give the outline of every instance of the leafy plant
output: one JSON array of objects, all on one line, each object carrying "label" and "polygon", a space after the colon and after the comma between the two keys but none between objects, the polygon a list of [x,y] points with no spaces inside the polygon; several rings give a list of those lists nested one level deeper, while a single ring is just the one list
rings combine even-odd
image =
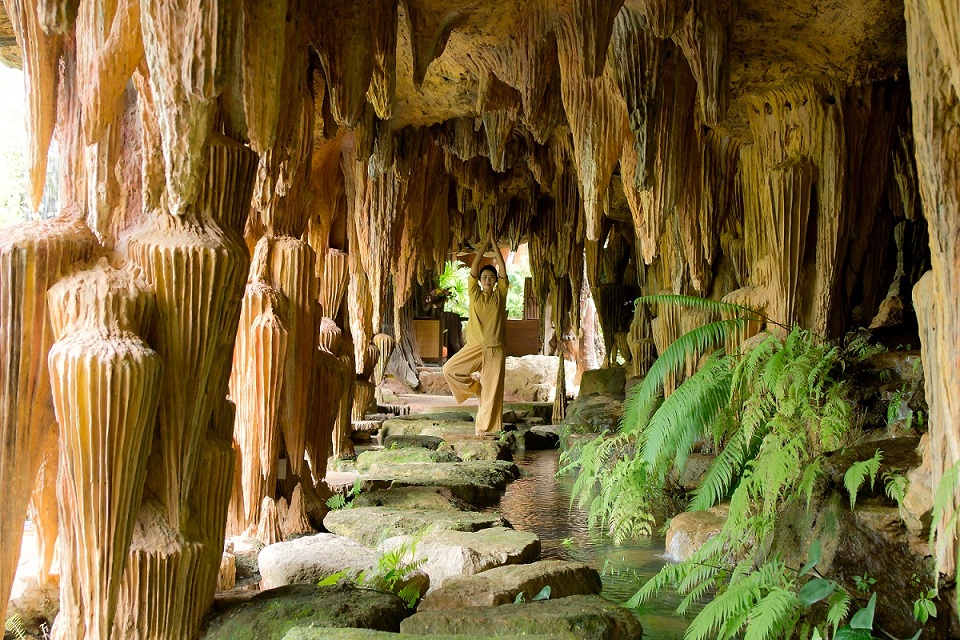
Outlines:
[{"label": "leafy plant", "polygon": [[5,629],[13,633],[17,640],[27,640],[27,633],[23,625],[23,622],[19,615],[14,614],[5,621]]},{"label": "leafy plant", "polygon": [[346,495],[342,494],[335,494],[326,500],[326,504],[331,510],[335,510],[353,507],[352,500],[361,494],[362,490],[362,480],[358,476],[355,480],[351,488],[347,491]]},{"label": "leafy plant", "polygon": [[[529,601],[532,602],[548,600],[551,595],[551,589],[550,585],[546,585]],[[526,593],[522,591],[517,594],[514,604],[519,604],[525,602]]]},{"label": "leafy plant", "polygon": [[903,503],[905,498],[907,487],[907,479],[900,469],[892,469],[883,474],[883,478],[886,495],[897,503],[898,509],[903,514]]},{"label": "leafy plant", "polygon": [[856,589],[863,593],[870,593],[877,580],[866,572],[861,575],[855,575],[853,578]]},{"label": "leafy plant", "polygon": [[426,558],[416,558],[416,542],[402,544],[390,550],[378,554],[376,564],[373,568],[360,571],[352,568],[347,568],[325,577],[318,582],[318,586],[333,586],[345,580],[361,588],[367,588],[395,595],[409,608],[413,609],[420,598],[419,588],[409,582],[409,578],[426,562]]},{"label": "leafy plant", "polygon": [[466,318],[468,311],[468,287],[469,269],[457,261],[445,263],[443,272],[438,276],[438,289],[446,291],[444,310]]},{"label": "leafy plant", "polygon": [[854,510],[858,491],[868,477],[872,488],[879,470],[880,465],[882,458],[882,452],[878,449],[873,457],[867,460],[859,461],[851,465],[844,475],[844,485],[850,496],[850,510]]}]

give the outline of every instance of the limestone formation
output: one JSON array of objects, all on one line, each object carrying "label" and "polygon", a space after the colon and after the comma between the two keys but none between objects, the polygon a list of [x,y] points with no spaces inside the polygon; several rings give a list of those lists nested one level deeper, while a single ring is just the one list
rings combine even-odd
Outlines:
[{"label": "limestone formation", "polygon": [[[385,373],[418,384],[414,319],[448,260],[492,234],[513,250],[526,243],[544,354],[568,354],[583,369],[600,364],[596,325],[599,316],[608,366],[623,359],[631,375],[644,375],[656,354],[685,331],[716,318],[667,306],[629,308],[636,295],[687,294],[744,305],[778,323],[798,325],[833,340],[876,317],[918,317],[930,421],[927,459],[934,487],[958,459],[960,284],[958,157],[960,121],[960,8],[946,0],[845,0],[813,4],[744,0],[512,0],[464,3],[435,0],[348,0],[333,2],[229,0],[4,0],[0,14],[0,61],[23,67],[27,99],[29,207],[59,191],[62,211],[53,221],[23,223],[5,233],[0,249],[0,609],[12,581],[28,502],[37,525],[44,573],[49,570],[54,529],[66,533],[62,637],[194,638],[221,571],[223,532],[260,531],[267,540],[304,528],[301,494],[312,502],[330,459],[352,456],[352,420],[362,420]],[[100,320],[54,337],[51,287],[67,275],[78,285],[55,299],[92,295],[81,316]],[[135,424],[137,439],[123,439],[124,458],[77,459],[76,429],[126,434]],[[111,319],[152,289],[157,313],[118,337]],[[945,575],[954,574],[957,536],[948,512],[937,534],[936,556]],[[135,351],[155,353],[99,386],[73,384],[80,371],[103,373]],[[72,484],[119,501],[108,538],[91,525],[101,512]],[[98,418],[69,407],[112,406],[136,392],[143,399]],[[48,149],[55,134],[61,167],[44,194]],[[754,319],[726,340],[729,353],[763,328]],[[692,359],[667,382],[668,393],[699,364]],[[82,357],[71,345],[96,331]],[[145,441],[151,450],[145,462],[133,452]],[[157,404],[155,421],[146,416],[151,392]],[[96,559],[105,572],[87,580]],[[98,253],[111,265],[90,266]],[[57,472],[61,498],[53,509]],[[52,388],[48,362],[58,367]]]}]

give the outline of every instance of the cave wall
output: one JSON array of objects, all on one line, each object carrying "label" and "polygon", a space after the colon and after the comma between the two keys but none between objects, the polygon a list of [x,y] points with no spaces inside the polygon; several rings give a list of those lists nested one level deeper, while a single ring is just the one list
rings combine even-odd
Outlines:
[{"label": "cave wall", "polygon": [[[0,241],[0,430],[3,523],[0,533],[0,609],[6,604],[29,502],[48,549],[57,530],[71,563],[61,574],[62,614],[55,637],[193,637],[213,595],[224,532],[256,534],[268,541],[303,527],[304,502],[316,498],[329,457],[350,456],[351,422],[362,419],[391,352],[411,370],[416,358],[409,327],[415,285],[431,282],[451,252],[476,244],[491,231],[510,247],[529,242],[533,287],[552,348],[587,362],[579,330],[595,316],[603,330],[608,365],[619,352],[641,376],[659,348],[711,317],[668,308],[632,312],[636,294],[682,293],[748,304],[781,323],[797,323],[833,339],[870,320],[893,297],[912,314],[911,286],[923,345],[936,475],[942,475],[960,456],[960,277],[958,159],[960,120],[960,17],[951,3],[934,0],[836,2],[812,8],[765,0],[525,0],[466,4],[449,0],[175,0],[3,0],[0,60],[23,68],[27,91],[31,203],[42,197],[48,148],[55,135],[61,153],[60,216],[52,222],[21,224]],[[96,418],[77,408],[107,405],[135,396],[136,411]],[[957,531],[942,529],[938,539],[941,567],[950,574]],[[77,431],[123,438],[123,450],[98,450]],[[95,577],[90,553],[103,558],[113,578]],[[119,496],[109,508],[76,487]],[[111,538],[97,538],[90,527],[111,527]],[[106,382],[79,388],[93,372]],[[122,364],[129,380],[109,377]],[[750,325],[734,343],[761,329]]]}]

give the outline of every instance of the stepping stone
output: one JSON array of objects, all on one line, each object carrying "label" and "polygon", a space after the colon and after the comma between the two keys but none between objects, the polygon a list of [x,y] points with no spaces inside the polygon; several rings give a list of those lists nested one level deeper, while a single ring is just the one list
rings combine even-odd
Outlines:
[{"label": "stepping stone", "polygon": [[371,478],[389,478],[406,481],[406,485],[418,484],[426,486],[438,485],[443,486],[445,482],[466,483],[490,486],[502,491],[506,486],[507,481],[519,477],[519,470],[513,462],[495,461],[468,461],[439,464],[414,462],[406,463],[375,463],[369,467],[368,472]]},{"label": "stepping stone", "polygon": [[525,448],[528,450],[539,450],[556,449],[559,445],[559,431],[558,427],[554,425],[548,426],[539,426],[529,429],[524,435]]},{"label": "stepping stone", "polygon": [[558,560],[546,560],[531,564],[502,566],[476,574],[449,578],[442,587],[433,590],[420,604],[418,611],[450,610],[463,608],[502,605],[514,602],[521,592],[527,600],[534,597],[546,586],[551,586],[551,597],[560,598],[576,595],[588,595],[599,594],[603,588],[598,571],[585,564]]},{"label": "stepping stone", "polygon": [[320,533],[270,545],[260,552],[258,560],[259,569],[262,580],[261,585],[263,589],[271,589],[285,585],[306,582],[315,582],[345,569],[352,569],[359,573],[376,565],[376,555],[373,550],[345,537],[328,533]]},{"label": "stepping stone", "polygon": [[441,446],[441,450],[449,451],[453,453],[463,461],[491,461],[495,460],[508,461],[513,461],[511,449],[508,443],[495,439],[471,437],[458,437],[449,439]]},{"label": "stepping stone", "polygon": [[501,516],[494,514],[445,510],[403,510],[380,507],[356,507],[358,508],[334,510],[328,513],[323,522],[326,529],[335,534],[347,537],[365,546],[374,547],[382,540],[402,535],[416,535],[433,530],[477,531],[484,528],[508,526],[506,522]]},{"label": "stepping stone", "polygon": [[361,472],[368,472],[373,465],[383,465],[411,463],[445,463],[462,462],[461,458],[456,455],[451,451],[438,451],[421,448],[406,448],[393,450],[388,449],[378,450],[368,450],[359,455],[356,461],[356,469]]},{"label": "stepping stone", "polygon": [[384,438],[382,446],[386,449],[401,449],[415,447],[436,450],[445,442],[441,437],[422,435],[389,435]]},{"label": "stepping stone", "polygon": [[[367,492],[362,492],[353,501],[353,507],[388,507],[394,509],[417,510],[443,510],[470,511],[474,510],[474,505],[455,496],[454,492],[450,487],[427,486],[394,486],[386,490],[378,490]],[[496,494],[493,498],[494,503],[499,497],[499,493],[494,490]]]},{"label": "stepping stone", "polygon": [[639,621],[626,609],[595,595],[568,597],[537,602],[489,607],[475,607],[452,610],[427,611],[421,610],[401,623],[401,633],[440,634],[451,636],[463,633],[470,633],[486,637],[499,637],[510,634],[536,636],[547,636],[556,640],[636,640],[643,637],[643,630]]},{"label": "stepping stone", "polygon": [[[365,629],[311,628],[307,627],[294,627],[283,636],[283,640],[488,640],[490,636],[468,635],[457,634],[453,639],[448,634],[438,635],[430,634],[430,635],[394,633],[377,631]],[[538,636],[524,635],[520,636],[508,635],[497,635],[498,640],[555,640],[549,636]]]},{"label": "stepping stone", "polygon": [[404,544],[414,551],[408,561],[422,560],[421,570],[429,576],[431,589],[435,589],[454,576],[473,574],[504,565],[530,563],[539,559],[541,548],[540,540],[535,534],[502,527],[492,527],[475,532],[449,531],[436,531],[418,539],[412,536],[401,536],[385,540],[379,548],[386,551],[394,550]]},{"label": "stepping stone", "polygon": [[323,636],[286,636],[292,629],[308,629],[312,627],[339,628],[363,628],[394,632],[398,631],[401,620],[410,614],[399,599],[392,595],[346,585],[319,587],[313,584],[296,584],[265,591],[242,603],[235,603],[211,620],[204,636],[205,640],[259,640],[267,638],[314,637],[341,638],[340,634]]}]

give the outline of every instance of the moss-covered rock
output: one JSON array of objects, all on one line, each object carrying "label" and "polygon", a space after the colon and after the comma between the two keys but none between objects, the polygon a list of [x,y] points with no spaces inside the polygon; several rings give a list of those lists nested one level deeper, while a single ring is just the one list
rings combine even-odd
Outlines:
[{"label": "moss-covered rock", "polygon": [[416,535],[424,532],[444,529],[458,531],[477,531],[484,528],[508,525],[504,519],[496,514],[442,510],[431,511],[425,510],[403,510],[380,507],[362,507],[331,511],[324,520],[324,525],[328,531],[351,539],[366,546],[375,546],[383,539],[403,535]]},{"label": "moss-covered rock", "polygon": [[369,471],[372,466],[378,464],[429,463],[441,463],[462,462],[461,458],[451,451],[438,451],[422,448],[410,448],[371,450],[365,451],[359,455],[356,461],[356,468],[360,473]]},{"label": "moss-covered rock", "polygon": [[[450,487],[434,486],[394,486],[387,490],[378,490],[362,493],[353,500],[353,507],[388,507],[394,509],[433,510],[442,510],[449,509],[461,511],[472,511],[473,504],[456,496],[454,491]],[[500,496],[497,491],[493,500]]]},{"label": "moss-covered rock", "polygon": [[530,564],[501,566],[472,575],[464,575],[447,579],[442,586],[428,594],[419,607],[419,611],[448,610],[469,607],[502,605],[514,602],[521,593],[526,600],[533,599],[545,586],[550,586],[552,597],[559,598],[576,595],[593,595],[601,593],[602,583],[598,572],[586,564],[557,560],[546,560]]},{"label": "moss-covered rock", "polygon": [[318,587],[312,584],[296,584],[265,591],[245,602],[235,604],[208,622],[205,638],[209,640],[260,640],[268,638],[285,638],[290,630],[314,627],[354,627],[397,632],[402,620],[411,613],[399,599],[393,595],[367,590],[361,590],[346,584],[329,587]]},{"label": "moss-covered rock", "polygon": [[[488,640],[489,636],[484,635],[440,634],[431,634],[427,635],[384,632],[364,629],[312,628],[306,627],[293,627],[279,640]],[[520,636],[508,635],[498,635],[498,640],[555,640],[550,636],[532,636],[527,634]]]},{"label": "moss-covered rock", "polygon": [[474,607],[445,611],[421,611],[402,622],[401,629],[402,633],[444,634],[470,633],[487,637],[499,637],[510,634],[530,636],[547,636],[556,640],[637,640],[643,636],[641,624],[629,611],[598,596],[574,596],[555,600],[490,607]]}]

